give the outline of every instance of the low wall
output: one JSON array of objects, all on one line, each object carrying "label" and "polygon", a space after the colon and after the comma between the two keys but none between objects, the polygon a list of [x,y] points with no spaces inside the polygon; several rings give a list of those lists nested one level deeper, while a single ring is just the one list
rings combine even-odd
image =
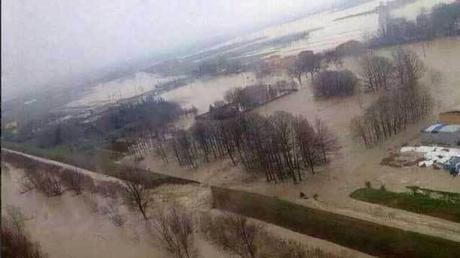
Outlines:
[{"label": "low wall", "polygon": [[366,253],[380,257],[403,257],[407,258],[414,257],[457,257],[460,252],[460,243],[448,240],[386,226],[346,216],[304,206],[272,197],[235,190],[216,187],[212,187],[213,207],[219,209],[229,211],[278,225],[292,230],[301,233],[325,240]]}]

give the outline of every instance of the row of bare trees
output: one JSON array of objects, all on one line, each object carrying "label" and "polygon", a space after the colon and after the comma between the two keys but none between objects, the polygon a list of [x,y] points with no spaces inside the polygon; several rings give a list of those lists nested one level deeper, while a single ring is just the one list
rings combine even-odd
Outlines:
[{"label": "row of bare trees", "polygon": [[366,90],[371,91],[388,90],[392,88],[403,87],[415,87],[418,81],[423,75],[425,71],[423,63],[416,54],[412,51],[400,48],[392,52],[392,59],[385,57],[377,56],[370,54],[362,58],[361,62],[362,74]]},{"label": "row of bare trees", "polygon": [[453,36],[460,35],[460,29],[458,25],[460,14],[460,2],[456,1],[452,1],[451,3],[444,3],[433,6],[429,12],[423,10],[413,19],[409,19],[398,17],[391,17],[390,12],[390,7],[386,6],[379,7],[381,11],[379,13],[379,28],[375,36],[370,39],[368,43],[371,47],[380,47],[386,45],[392,45],[418,41],[428,41],[438,37]]},{"label": "row of bare trees", "polygon": [[396,134],[405,129],[408,125],[416,122],[422,119],[429,114],[432,109],[432,99],[430,95],[426,90],[417,88],[411,88],[409,89],[395,89],[383,94],[371,105],[367,108],[361,116],[352,119],[351,124],[351,131],[354,136],[367,146],[372,146]]},{"label": "row of bare trees", "polygon": [[393,60],[384,57],[370,56],[364,58],[362,63],[363,67],[363,75],[366,84],[369,90],[380,91],[380,94],[376,101],[366,108],[361,116],[352,119],[351,124],[352,135],[367,146],[372,146],[396,134],[405,129],[408,125],[419,121],[428,115],[432,111],[433,101],[431,96],[427,90],[419,85],[418,80],[424,75],[424,64],[414,52],[400,48],[392,53]]},{"label": "row of bare trees", "polygon": [[297,86],[295,82],[291,82],[289,83],[281,79],[272,85],[258,84],[247,86],[243,88],[239,87],[230,90],[225,93],[224,99],[227,104],[231,104],[236,106],[239,110],[243,111],[251,109],[261,105],[287,92],[290,92],[297,89]]},{"label": "row of bare trees", "polygon": [[220,121],[206,120],[198,120],[189,131],[178,131],[170,142],[171,149],[180,166],[198,167],[199,163],[229,157],[234,165],[242,164],[246,171],[265,173],[267,181],[282,182],[291,177],[295,183],[302,180],[305,168],[314,173],[315,167],[329,162],[330,155],[338,149],[336,139],[322,121],[318,119],[313,124],[301,116],[297,117],[285,112],[278,112],[268,117],[252,114],[241,115],[234,118]]},{"label": "row of bare trees", "polygon": [[114,181],[96,181],[91,175],[85,174],[77,169],[72,169],[62,168],[50,165],[41,165],[35,161],[31,161],[27,159],[22,159],[25,163],[23,164],[24,172],[22,178],[20,179],[21,187],[21,193],[25,193],[34,190],[38,191],[48,197],[52,197],[62,195],[65,191],[70,191],[77,195],[81,194],[85,191],[92,193],[96,193],[108,197],[115,197],[123,195],[124,184]]}]

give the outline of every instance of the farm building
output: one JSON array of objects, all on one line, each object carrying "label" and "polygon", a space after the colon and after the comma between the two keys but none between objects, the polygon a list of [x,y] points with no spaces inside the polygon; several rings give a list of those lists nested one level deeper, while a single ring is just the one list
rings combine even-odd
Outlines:
[{"label": "farm building", "polygon": [[460,111],[451,111],[447,112],[444,112],[439,114],[439,119],[440,123],[449,124],[460,124]]},{"label": "farm building", "polygon": [[421,140],[422,144],[431,144],[451,146],[460,146],[460,124],[450,124],[436,123],[421,131]]}]

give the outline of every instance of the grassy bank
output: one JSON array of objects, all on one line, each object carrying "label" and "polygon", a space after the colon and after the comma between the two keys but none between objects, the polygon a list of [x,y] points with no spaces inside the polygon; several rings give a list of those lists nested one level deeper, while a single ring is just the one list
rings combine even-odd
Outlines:
[{"label": "grassy bank", "polygon": [[[364,188],[354,191],[351,195],[352,198],[359,200],[391,207],[436,217],[460,223],[460,202],[438,198],[434,198],[424,194],[404,192],[405,193],[397,193],[384,190],[368,188]],[[456,195],[460,196],[460,194]]]},{"label": "grassy bank", "polygon": [[213,205],[216,208],[230,211],[278,225],[300,233],[323,239],[366,253],[380,257],[403,257],[407,258],[416,257],[457,257],[460,252],[460,243],[440,238],[403,230],[321,210],[307,207],[275,198],[241,191],[212,187]]}]

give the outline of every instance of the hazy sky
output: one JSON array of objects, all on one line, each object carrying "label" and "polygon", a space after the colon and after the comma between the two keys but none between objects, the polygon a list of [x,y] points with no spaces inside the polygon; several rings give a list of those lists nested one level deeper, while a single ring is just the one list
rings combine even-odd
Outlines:
[{"label": "hazy sky", "polygon": [[198,40],[264,23],[302,10],[306,11],[332,0],[321,1],[315,0],[2,0],[2,40],[1,44],[2,58],[2,93],[7,95],[54,80],[82,74],[103,66],[164,51]]}]

